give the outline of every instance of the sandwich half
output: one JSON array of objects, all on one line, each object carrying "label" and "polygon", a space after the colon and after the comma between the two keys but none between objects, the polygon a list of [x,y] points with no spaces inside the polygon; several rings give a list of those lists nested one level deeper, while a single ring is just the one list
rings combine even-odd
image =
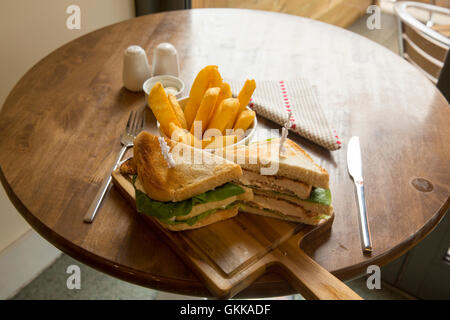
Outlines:
[{"label": "sandwich half", "polygon": [[[244,200],[249,201],[253,198],[252,190],[233,182],[238,180],[243,174],[240,166],[232,162],[202,150],[198,149],[163,138],[158,137],[147,132],[142,132],[134,139],[134,154],[133,158],[123,163],[120,168],[121,174],[130,176],[135,189],[136,207],[137,211],[154,219],[165,228],[174,231],[180,231],[198,228],[233,217],[237,214],[240,203]],[[170,166],[162,151],[162,146],[160,138],[165,140],[174,163]]]},{"label": "sandwich half", "polygon": [[333,208],[331,204],[331,193],[329,189],[329,175],[327,171],[316,164],[308,154],[292,140],[286,139],[284,145],[285,151],[280,157],[279,153],[280,139],[269,139],[269,140],[253,143],[249,145],[225,150],[227,158],[240,164],[243,170],[243,174],[239,179],[239,184],[244,187],[252,189],[254,196],[252,200],[246,200],[243,210],[247,212],[295,222],[299,222],[311,225],[317,225],[323,220],[329,218],[333,212]]}]

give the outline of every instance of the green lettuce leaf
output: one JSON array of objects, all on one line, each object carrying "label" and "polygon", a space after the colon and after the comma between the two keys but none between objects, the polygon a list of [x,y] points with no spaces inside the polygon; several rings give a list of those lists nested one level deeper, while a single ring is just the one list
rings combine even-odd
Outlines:
[{"label": "green lettuce leaf", "polygon": [[153,216],[162,220],[167,220],[177,216],[183,216],[189,214],[192,210],[193,206],[200,204],[219,201],[244,193],[244,189],[232,183],[227,183],[217,188],[183,201],[177,202],[163,202],[154,200],[149,197],[143,192],[135,188],[136,204],[136,208],[138,212]]},{"label": "green lettuce leaf", "polygon": [[305,201],[318,203],[324,205],[328,206],[331,205],[331,191],[328,189],[319,188],[317,187],[313,188],[310,194],[310,197],[307,199]]},{"label": "green lettuce leaf", "polygon": [[328,215],[322,215],[324,214],[313,217],[314,220],[327,220],[332,216]]},{"label": "green lettuce leaf", "polygon": [[246,191],[241,187],[232,183],[227,183],[215,189],[202,194],[196,196],[192,198],[192,202],[193,206],[199,204],[224,200],[232,196],[235,196],[243,193]]},{"label": "green lettuce leaf", "polygon": [[138,212],[153,216],[159,219],[169,219],[175,216],[180,216],[188,214],[192,209],[192,203],[191,199],[179,202],[162,202],[150,199],[143,191],[136,189],[136,208]]}]

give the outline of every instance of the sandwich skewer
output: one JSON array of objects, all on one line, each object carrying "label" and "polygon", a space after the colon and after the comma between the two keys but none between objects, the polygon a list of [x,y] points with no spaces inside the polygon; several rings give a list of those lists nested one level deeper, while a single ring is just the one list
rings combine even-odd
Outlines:
[{"label": "sandwich skewer", "polygon": [[289,130],[291,127],[290,118],[291,120],[292,113],[293,112],[289,111],[287,120],[284,125],[282,129],[282,133],[280,141],[279,154],[281,156],[285,153],[285,149],[284,144],[287,138]]},{"label": "sandwich skewer", "polygon": [[174,168],[175,166],[175,162],[173,158],[171,153],[169,152],[169,148],[166,142],[163,137],[159,137],[158,139],[161,149],[162,155],[163,153],[164,158],[167,162],[169,168]]}]

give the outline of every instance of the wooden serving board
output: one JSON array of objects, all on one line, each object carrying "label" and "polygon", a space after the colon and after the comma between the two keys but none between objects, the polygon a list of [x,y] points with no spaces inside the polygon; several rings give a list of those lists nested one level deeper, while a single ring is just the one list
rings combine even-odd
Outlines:
[{"label": "wooden serving board", "polygon": [[[304,253],[299,247],[300,242],[307,236],[314,236],[331,228],[333,217],[321,225],[315,226],[294,223],[247,213],[239,213],[236,217],[201,228],[178,232],[172,232],[162,227],[153,217],[142,215],[145,220],[156,230],[162,234],[172,248],[192,269],[205,283],[209,290],[219,298],[230,298],[248,286],[269,268],[277,268],[289,279],[291,284],[307,299],[361,299],[357,294]],[[135,191],[129,177],[123,175],[117,171],[112,172],[113,182],[128,201],[135,207]]]}]

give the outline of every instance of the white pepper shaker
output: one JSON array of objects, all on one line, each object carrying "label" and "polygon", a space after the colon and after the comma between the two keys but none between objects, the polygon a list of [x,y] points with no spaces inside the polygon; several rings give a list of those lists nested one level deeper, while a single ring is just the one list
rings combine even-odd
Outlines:
[{"label": "white pepper shaker", "polygon": [[153,54],[152,69],[152,76],[163,75],[171,75],[177,77],[179,76],[179,66],[177,50],[172,44],[168,43],[160,43],[154,50]]},{"label": "white pepper shaker", "polygon": [[127,48],[124,53],[123,70],[123,83],[125,88],[132,91],[142,91],[142,86],[145,81],[150,77],[150,69],[147,57],[145,50],[141,47],[136,45],[132,45]]}]

